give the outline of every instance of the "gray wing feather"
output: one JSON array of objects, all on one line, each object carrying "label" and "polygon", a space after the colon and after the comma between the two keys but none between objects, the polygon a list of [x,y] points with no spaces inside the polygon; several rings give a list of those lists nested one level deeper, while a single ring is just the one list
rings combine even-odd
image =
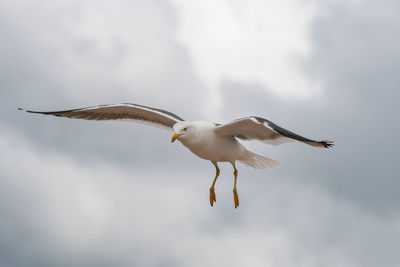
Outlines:
[{"label": "gray wing feather", "polygon": [[333,146],[333,142],[325,140],[326,141],[318,141],[310,139],[294,133],[283,128],[270,121],[263,118],[253,116],[239,119],[227,124],[221,125],[215,127],[215,132],[220,135],[229,135],[244,140],[258,140],[262,142],[274,145],[278,145],[284,143],[294,141],[299,141],[307,144],[312,146],[329,148],[329,147]]},{"label": "gray wing feather", "polygon": [[[176,122],[183,121],[183,119],[171,112],[164,110],[131,103],[125,103],[123,104],[101,105],[97,106],[59,111],[51,111],[47,112],[27,110],[26,111],[32,113],[77,119],[94,120],[126,120],[153,125],[162,128],[171,129]],[[18,108],[22,110],[24,109]]]}]

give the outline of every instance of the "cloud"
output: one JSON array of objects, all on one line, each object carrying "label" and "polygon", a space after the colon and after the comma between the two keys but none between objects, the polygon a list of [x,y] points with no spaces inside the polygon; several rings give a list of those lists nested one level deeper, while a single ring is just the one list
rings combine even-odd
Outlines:
[{"label": "cloud", "polygon": [[[0,175],[1,179],[0,209],[2,220],[0,231],[2,252],[1,262],[10,266],[50,266],[58,263],[62,266],[82,265],[87,266],[125,265],[160,266],[219,266],[223,265],[240,266],[248,262],[253,266],[284,266],[297,264],[297,266],[335,266],[339,265],[358,266],[375,266],[376,262],[396,255],[395,247],[399,218],[393,221],[381,220],[364,213],[347,202],[333,199],[320,188],[299,182],[289,183],[285,180],[267,179],[267,183],[259,183],[267,177],[254,177],[251,182],[245,182],[245,176],[241,176],[239,191],[242,197],[242,208],[238,210],[225,208],[233,205],[231,191],[227,189],[226,172],[222,172],[222,180],[217,184],[218,202],[216,207],[210,208],[207,201],[207,188],[202,177],[197,177],[195,173],[166,173],[159,170],[127,172],[112,164],[94,165],[83,165],[73,159],[54,153],[43,154],[15,133],[1,134],[0,145],[2,167]],[[379,243],[386,242],[384,246],[376,247],[367,242],[372,239]],[[17,163],[25,168],[13,168]],[[157,179],[161,174],[163,179]]]},{"label": "cloud", "polygon": [[[223,265],[238,266],[395,266],[399,261],[397,247],[400,237],[397,189],[399,185],[396,165],[399,129],[396,119],[399,57],[396,33],[398,3],[394,1],[377,2],[365,1],[331,1],[322,5],[316,1],[304,6],[292,1],[281,4],[268,4],[252,1],[245,5],[225,1],[199,6],[177,1],[117,1],[112,4],[95,1],[71,2],[2,2],[0,9],[0,40],[2,44],[0,68],[0,219],[0,265],[15,266],[219,266]],[[112,122],[99,123],[39,116],[15,111],[18,106],[40,109],[59,109],[114,102],[135,102],[168,109],[187,119],[205,119],[223,122],[247,115],[263,116],[286,128],[312,138],[333,139],[337,146],[327,152],[296,143],[273,147],[253,142],[245,143],[255,151],[281,161],[277,168],[266,170],[239,168],[239,192],[242,207],[233,210],[232,190],[233,180],[231,166],[221,164],[221,177],[216,185],[218,205],[209,208],[208,190],[213,178],[213,166],[208,162],[199,160],[182,146],[169,143],[170,133],[140,125]],[[326,86],[318,97],[298,97],[305,92],[315,92],[315,81]],[[277,75],[263,76],[265,70],[272,70]],[[276,41],[266,44],[265,35]],[[218,101],[208,103],[218,95],[223,97]],[[293,83],[300,91],[290,91]],[[285,91],[277,91],[281,83]]]},{"label": "cloud", "polygon": [[[32,91],[40,95],[47,103],[50,92],[54,97],[62,97],[57,106],[68,103],[85,104],[101,101],[142,100],[141,102],[151,99],[154,105],[164,105],[169,102],[155,96],[168,92],[170,99],[177,95],[185,93],[188,87],[192,89],[191,94],[187,96],[188,100],[192,98],[201,101],[201,89],[191,73],[190,62],[178,43],[173,39],[174,23],[170,6],[156,2],[126,1],[121,0],[110,4],[106,2],[85,1],[78,5],[70,1],[44,2],[40,5],[29,1],[24,3],[24,8],[15,2],[4,3],[2,18],[4,24],[2,38],[4,46],[2,53],[4,57],[3,70],[11,75],[5,82],[12,82],[19,93]],[[37,79],[35,84],[24,84],[25,77]],[[4,86],[11,95],[14,90],[9,86]],[[22,104],[28,104],[25,98]],[[182,103],[182,106],[194,106]],[[143,24],[147,30],[142,30]]]},{"label": "cloud", "polygon": [[[83,165],[60,154],[49,153],[44,155],[28,143],[20,141],[24,139],[13,132],[1,137],[1,177],[2,191],[1,198],[2,236],[9,238],[2,239],[3,263],[9,261],[10,265],[20,266],[19,258],[37,263],[44,261],[52,265],[59,261],[65,266],[77,265],[95,265],[100,262],[124,266],[125,262],[143,265],[152,265],[159,260],[170,258],[168,252],[162,249],[165,241],[163,235],[170,239],[179,229],[175,223],[177,220],[186,221],[186,215],[193,212],[191,202],[199,192],[188,196],[189,191],[180,189],[173,181],[177,179],[163,173],[150,173],[123,172],[119,168],[109,164],[97,165]],[[150,246],[159,250],[155,257],[146,257]],[[180,183],[183,187],[192,186],[188,183]],[[198,213],[207,206],[197,207]],[[13,168],[17,163],[24,168]],[[157,179],[161,174],[165,179]],[[159,243],[158,247],[154,247],[154,243]],[[15,241],[17,247],[12,247]],[[178,179],[184,181],[183,176]],[[73,260],[70,255],[75,255]]]},{"label": "cloud", "polygon": [[[60,150],[78,155],[84,160],[97,159],[99,154],[110,160],[128,163],[148,157],[150,151],[166,149],[156,143],[165,144],[164,140],[169,138],[169,134],[158,134],[157,129],[150,130],[140,126],[114,124],[102,125],[77,121],[57,120],[49,118],[30,116],[17,111],[17,107],[40,110],[56,110],[111,103],[130,102],[153,106],[170,110],[185,118],[195,119],[200,117],[200,107],[206,99],[204,92],[191,70],[191,65],[188,57],[173,36],[176,25],[171,7],[166,3],[157,2],[127,1],[117,1],[112,3],[92,1],[85,1],[79,4],[68,1],[45,1],[40,4],[28,1],[23,4],[10,1],[2,2],[0,36],[3,48],[0,52],[2,58],[0,88],[0,96],[2,100],[0,122],[5,127],[12,127],[28,133],[27,137],[32,138],[46,150]],[[142,156],[136,160],[132,160],[130,149],[126,149],[127,144],[133,141],[140,145],[131,146]],[[148,140],[149,135],[155,145],[150,148],[141,138]]]},{"label": "cloud", "polygon": [[308,137],[318,139],[329,139],[335,141],[336,146],[328,152],[312,150],[299,144],[284,145],[279,147],[261,146],[257,144],[248,144],[256,151],[282,161],[281,167],[291,165],[284,171],[296,177],[322,186],[338,198],[344,198],[379,216],[391,216],[399,212],[397,204],[399,200],[396,188],[400,187],[397,177],[399,173],[396,167],[396,151],[400,148],[398,142],[393,142],[400,133],[400,129],[395,122],[394,114],[398,113],[396,85],[400,83],[398,75],[394,75],[393,71],[399,68],[400,62],[396,44],[400,43],[400,39],[394,37],[394,27],[398,19],[391,10],[396,10],[398,3],[384,4],[371,1],[362,1],[349,3],[338,1],[327,6],[321,6],[313,25],[313,48],[307,63],[309,76],[323,80],[326,86],[324,93],[320,98],[300,101],[292,100],[281,101],[272,94],[265,91],[262,84],[253,82],[239,82],[233,79],[226,79],[221,86],[221,95],[225,96],[221,106],[221,112],[224,116],[224,121],[248,115],[262,116],[288,129]]},{"label": "cloud", "polygon": [[[400,40],[395,33],[400,21],[395,11],[399,9],[399,3],[395,1],[387,1],[383,3],[378,3],[374,1],[365,1],[349,2],[337,1],[327,7],[321,7],[321,14],[315,22],[313,34],[314,48],[310,62],[310,69],[313,74],[326,81],[326,107],[337,121],[335,127],[331,127],[334,123],[331,116],[329,120],[329,129],[337,138],[337,143],[345,147],[336,158],[340,158],[341,165],[334,176],[347,177],[347,182],[331,178],[329,186],[335,190],[337,194],[344,194],[370,209],[390,215],[399,212],[397,205],[399,199],[396,189],[399,185],[397,177],[399,172],[396,168],[396,157],[395,153],[400,147],[398,142],[393,142],[400,133],[400,129],[394,121],[394,115],[399,111],[396,99],[400,96],[396,87],[400,82],[399,76],[393,72],[400,67],[400,54],[397,48],[400,44]],[[353,183],[353,189],[348,184]]]},{"label": "cloud", "polygon": [[[310,52],[310,44],[308,36],[315,9],[313,2],[303,2],[288,0],[276,2],[254,1],[247,1],[245,5],[239,1],[173,1],[178,11],[180,22],[177,34],[178,38],[187,48],[192,59],[196,73],[214,96],[215,105],[221,104],[216,100],[218,95],[215,91],[225,79],[241,82],[251,82],[261,84],[264,88],[281,97],[290,98],[310,98],[321,89],[318,80],[308,78],[302,71],[301,62]],[[219,102],[225,96],[219,94]]]}]

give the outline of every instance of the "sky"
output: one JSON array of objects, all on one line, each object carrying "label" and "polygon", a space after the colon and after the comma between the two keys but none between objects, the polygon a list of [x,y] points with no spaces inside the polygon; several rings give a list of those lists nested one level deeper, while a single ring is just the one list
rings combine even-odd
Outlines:
[{"label": "sky", "polygon": [[[14,1],[2,0],[0,7],[0,266],[14,267],[57,266],[155,266],[263,266],[346,267],[399,266],[400,220],[400,174],[398,160],[400,127],[397,119],[400,78],[400,2],[393,0],[324,0],[241,1],[233,0],[203,1],[181,0],[117,1],[71,0]],[[260,170],[239,165],[238,190],[241,206],[235,210],[232,196],[233,176],[230,164],[220,164],[221,174],[216,185],[217,202],[210,208],[208,196],[215,171],[213,165],[193,155],[179,143],[170,143],[170,132],[138,124],[122,122],[94,122],[35,115],[17,111],[18,107],[36,110],[60,110],[103,104],[127,102],[167,109],[188,120],[205,120],[221,123],[249,115],[264,117],[287,129],[310,138],[334,140],[335,146],[327,151],[293,142],[276,147],[252,141],[244,144],[256,152],[281,162],[276,168]]]}]

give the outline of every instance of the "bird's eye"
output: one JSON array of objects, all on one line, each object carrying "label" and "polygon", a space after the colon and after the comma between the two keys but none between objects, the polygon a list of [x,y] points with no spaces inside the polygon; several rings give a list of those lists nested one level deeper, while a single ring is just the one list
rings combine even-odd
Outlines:
[{"label": "bird's eye", "polygon": [[187,127],[186,127],[182,130],[185,131],[187,130]]}]

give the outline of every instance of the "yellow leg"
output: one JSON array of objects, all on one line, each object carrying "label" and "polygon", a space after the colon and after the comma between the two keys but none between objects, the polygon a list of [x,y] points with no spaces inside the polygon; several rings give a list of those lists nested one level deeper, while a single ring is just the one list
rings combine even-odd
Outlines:
[{"label": "yellow leg", "polygon": [[214,164],[216,168],[216,175],[213,181],[212,185],[209,190],[210,192],[210,204],[212,207],[215,201],[216,203],[216,198],[215,191],[214,187],[217,179],[220,173],[220,170],[216,164]]},{"label": "yellow leg", "polygon": [[234,169],[234,186],[233,191],[235,207],[236,209],[239,205],[239,199],[236,187],[237,183],[237,179],[238,171],[235,166]]}]

